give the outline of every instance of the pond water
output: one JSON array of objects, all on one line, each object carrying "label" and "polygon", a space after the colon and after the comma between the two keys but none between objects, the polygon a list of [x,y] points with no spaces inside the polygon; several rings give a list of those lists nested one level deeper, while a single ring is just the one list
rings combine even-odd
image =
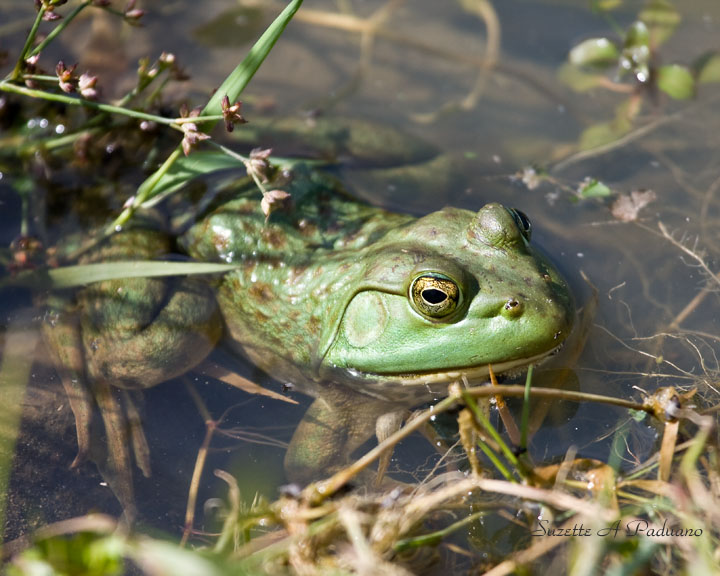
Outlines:
[{"label": "pond water", "polygon": [[[618,107],[632,95],[599,88],[578,94],[559,79],[571,47],[591,36],[615,37],[612,25],[583,2],[502,0],[489,7],[480,2],[307,0],[243,96],[248,124],[265,116],[352,118],[396,127],[433,144],[456,159],[462,183],[446,189],[391,186],[381,180],[370,181],[349,162],[336,171],[350,189],[372,203],[419,215],[450,205],[476,210],[491,200],[522,209],[533,221],[533,237],[569,279],[579,308],[592,301],[592,290],[580,275],[581,269],[598,291],[597,307],[579,359],[569,354],[579,390],[636,399],[662,385],[697,389],[701,402],[716,403],[720,312],[718,260],[720,253],[720,86],[701,84],[694,99],[673,101],[660,92],[641,94],[642,108],[620,141],[582,153],[578,143],[588,128],[613,121]],[[275,2],[159,2],[147,0],[143,28],[130,28],[99,12],[77,21],[46,56],[46,68],[60,58],[99,75],[104,99],[117,98],[133,85],[137,58],[173,52],[192,80],[166,87],[166,99],[202,102],[239,60],[282,5]],[[30,374],[10,489],[6,535],[13,539],[37,525],[96,509],[117,513],[119,508],[92,465],[69,471],[75,448],[73,418],[46,353],[39,347]],[[193,373],[191,378],[215,418],[228,406],[238,404],[224,425],[238,437],[217,439],[202,483],[199,500],[224,496],[225,486],[209,472],[218,467],[235,473],[246,500],[258,490],[271,499],[283,481],[283,449],[308,402],[299,394],[292,395],[301,406],[246,394]],[[143,411],[154,476],[137,480],[138,503],[146,522],[166,532],[178,534],[195,457],[204,433],[204,423],[182,381],[157,386],[145,394]],[[39,212],[31,232],[51,239],[70,228],[83,229],[92,222],[86,206],[75,212],[71,197],[52,197],[81,187],[84,176],[98,182],[92,170],[111,173],[114,200],[99,203],[102,219],[117,210],[143,179],[142,167],[117,165],[111,153],[93,168],[56,165],[0,153],[0,243],[4,249],[23,231],[20,194],[30,185],[43,190],[50,213]],[[537,461],[557,461],[573,446],[579,455],[608,461],[615,430],[629,425],[621,466],[629,470],[656,450],[657,427],[601,405],[562,403],[535,435],[530,452]],[[677,4],[683,20],[658,51],[661,62],[688,65],[719,46],[720,6],[716,0],[694,0]],[[31,1],[22,5],[0,0],[0,49],[10,53],[1,74],[9,70],[33,16]],[[0,327],[37,326],[42,315],[24,290],[0,291]],[[609,210],[618,195],[651,189],[656,197],[633,222],[620,222]],[[585,178],[599,179],[611,189],[612,197],[580,199],[575,192]],[[411,442],[398,452],[399,467],[409,468],[428,457],[422,442]],[[550,178],[531,190],[514,176],[532,165],[546,169]],[[620,30],[630,26],[644,2],[627,2],[611,16]],[[279,391],[279,384],[245,364],[240,368],[249,379]],[[49,127],[31,127],[28,137],[55,126],[51,117]],[[6,121],[0,141],[10,145]],[[3,381],[2,397],[13,386]]]}]

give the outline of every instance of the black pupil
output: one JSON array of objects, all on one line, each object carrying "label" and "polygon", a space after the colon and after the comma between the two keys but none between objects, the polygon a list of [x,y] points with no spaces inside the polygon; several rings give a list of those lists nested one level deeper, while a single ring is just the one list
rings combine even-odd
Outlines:
[{"label": "black pupil", "polygon": [[435,289],[427,289],[422,291],[422,295],[423,299],[430,304],[436,305],[442,302],[447,299],[447,294],[441,290]]},{"label": "black pupil", "polygon": [[518,210],[515,210],[516,221],[517,221],[519,226],[521,230],[526,231],[530,229],[530,222],[528,217],[522,212]]}]

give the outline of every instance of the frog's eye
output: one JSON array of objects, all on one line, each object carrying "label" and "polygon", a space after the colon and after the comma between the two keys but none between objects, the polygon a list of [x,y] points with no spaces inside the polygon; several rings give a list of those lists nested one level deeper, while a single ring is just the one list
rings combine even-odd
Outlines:
[{"label": "frog's eye", "polygon": [[415,278],[410,287],[410,298],[415,309],[423,315],[433,318],[441,318],[450,315],[457,309],[461,296],[460,289],[456,282],[446,276],[435,273],[426,273]]},{"label": "frog's eye", "polygon": [[521,211],[513,208],[508,208],[509,213],[511,214],[518,228],[527,241],[530,241],[531,236],[532,226],[531,222],[527,215]]}]

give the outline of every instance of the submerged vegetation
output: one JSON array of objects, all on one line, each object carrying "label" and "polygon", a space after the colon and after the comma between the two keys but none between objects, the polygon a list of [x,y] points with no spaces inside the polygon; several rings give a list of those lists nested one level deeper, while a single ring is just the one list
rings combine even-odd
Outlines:
[{"label": "submerged vegetation", "polygon": [[[660,63],[660,52],[681,24],[681,11],[667,0],[650,0],[629,26],[617,26],[613,15],[623,1],[591,3],[617,35],[594,38],[576,44],[559,79],[578,91],[600,90],[622,99],[611,122],[601,118],[589,124],[574,141],[555,148],[542,165],[514,175],[531,189],[545,190],[551,203],[561,194],[571,209],[599,210],[606,237],[610,226],[631,226],[647,243],[664,244],[666,252],[644,260],[621,240],[617,252],[646,273],[635,288],[651,311],[635,310],[620,297],[622,312],[608,312],[608,304],[624,285],[593,287],[594,277],[580,285],[587,292],[575,344],[566,346],[560,369],[530,370],[525,383],[469,387],[456,382],[440,402],[413,415],[405,426],[336,475],[306,487],[287,486],[274,501],[240,492],[239,482],[225,471],[214,471],[227,487],[225,497],[206,503],[207,527],[197,520],[199,478],[207,474],[207,455],[219,435],[229,434],[224,415],[216,419],[190,383],[188,387],[207,428],[190,485],[184,529],[165,538],[129,529],[108,515],[93,513],[47,525],[3,544],[7,574],[113,574],[135,569],[146,574],[407,574],[427,572],[505,574],[716,574],[720,568],[720,462],[718,454],[718,309],[720,245],[710,231],[717,230],[720,181],[716,154],[705,166],[700,184],[689,178],[689,168],[649,140],[644,150],[665,165],[698,209],[697,230],[673,232],[681,218],[670,210],[671,226],[655,213],[658,182],[622,193],[602,175],[572,172],[579,164],[625,150],[662,126],[680,121],[690,108],[704,107],[709,115],[717,93],[679,109],[657,111],[657,101],[667,96],[682,103],[720,80],[719,54],[699,54],[693,64]],[[192,193],[192,179],[223,170],[243,167],[257,183],[266,216],[285,199],[283,190],[267,189],[264,176],[272,160],[267,149],[242,156],[222,145],[212,127],[221,122],[227,131],[243,130],[246,119],[239,98],[302,2],[295,0],[286,7],[204,106],[191,111],[166,96],[169,87],[188,78],[171,53],[140,61],[135,86],[111,104],[102,99],[103,79],[59,60],[52,75],[41,69],[54,40],[72,30],[72,22],[87,11],[103,11],[131,25],[142,23],[143,10],[132,1],[120,11],[108,0],[37,0],[37,14],[23,45],[5,55],[12,68],[0,82],[0,172],[21,202],[20,238],[0,249],[1,291],[75,286],[110,277],[207,273],[211,265],[179,262],[149,263],[135,269],[101,266],[54,268],[56,255],[41,244],[45,231],[40,207],[46,202],[73,203],[61,194],[73,186],[58,184],[56,198],[40,198],[34,181],[53,171],[88,183],[88,194],[73,207],[75,219],[103,223],[103,235],[126,225],[140,207],[151,207],[180,191]],[[11,505],[9,484],[25,386],[30,379],[38,326],[23,317],[5,328],[0,376],[4,409],[0,439],[0,519]],[[388,466],[396,445],[417,430],[431,436],[440,454],[408,475],[417,483],[346,491],[370,465]],[[597,427],[580,441],[571,438],[560,454],[531,452],[531,438],[552,406],[605,410],[602,432],[593,411],[580,422]],[[461,2],[488,30],[487,58],[477,65],[479,79],[467,99],[443,104],[418,120],[432,123],[476,105],[487,89],[486,75],[502,67],[498,51],[500,21],[487,0]],[[367,73],[372,35],[398,40],[384,25],[400,2],[391,0],[367,20],[351,15],[327,20],[345,30],[360,30],[364,45],[359,77]],[[584,341],[599,361],[578,373],[601,393],[580,392],[570,368],[578,363]],[[33,121],[62,116],[63,131],[32,131]],[[117,194],[103,196],[95,192],[118,178]],[[123,138],[122,159],[107,153],[107,147]],[[657,295],[660,287],[680,302],[680,311]],[[694,278],[676,285],[673,281],[690,265]],[[40,174],[12,171],[16,160]],[[593,324],[615,313],[623,317],[616,323]],[[449,440],[442,438],[444,425],[450,427]],[[256,393],[249,382],[240,387]]]}]

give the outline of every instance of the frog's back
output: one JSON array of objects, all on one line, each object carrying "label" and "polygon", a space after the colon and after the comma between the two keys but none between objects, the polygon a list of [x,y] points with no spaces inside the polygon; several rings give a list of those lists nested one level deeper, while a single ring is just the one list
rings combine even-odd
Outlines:
[{"label": "frog's back", "polygon": [[376,240],[389,230],[412,220],[409,216],[390,213],[349,196],[330,175],[296,164],[288,178],[273,181],[272,186],[290,192],[290,197],[267,218],[261,207],[261,193],[248,177],[212,203],[203,215],[181,238],[181,244],[192,257],[202,261],[251,262],[275,260],[288,264],[314,257],[318,251],[330,251],[360,247]]},{"label": "frog's back", "polygon": [[332,177],[300,165],[294,168],[292,178],[282,188],[291,194],[289,202],[266,218],[260,206],[260,193],[254,185],[240,186],[229,198],[216,202],[180,240],[189,254],[197,260],[238,263],[238,270],[225,274],[217,290],[217,296],[231,342],[256,364],[280,380],[290,381],[306,390],[315,377],[316,363],[327,331],[337,325],[343,312],[343,303],[365,264],[364,251],[391,232],[414,221],[412,216],[391,213],[349,197]]}]

